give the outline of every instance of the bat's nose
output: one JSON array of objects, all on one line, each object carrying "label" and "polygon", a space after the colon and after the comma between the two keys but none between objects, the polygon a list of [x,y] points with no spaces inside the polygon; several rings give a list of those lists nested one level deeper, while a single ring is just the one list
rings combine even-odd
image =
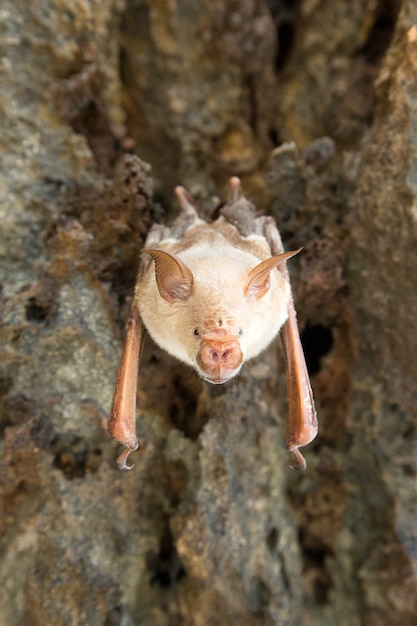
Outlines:
[{"label": "bat's nose", "polygon": [[203,364],[208,367],[219,364],[223,364],[232,367],[240,364],[242,357],[240,346],[237,340],[233,341],[224,342],[212,340],[208,340],[203,342],[200,349],[200,356]]},{"label": "bat's nose", "polygon": [[209,379],[219,382],[223,382],[232,376],[242,363],[243,356],[238,340],[228,341],[206,340],[201,343],[199,352],[197,356],[197,363]]}]

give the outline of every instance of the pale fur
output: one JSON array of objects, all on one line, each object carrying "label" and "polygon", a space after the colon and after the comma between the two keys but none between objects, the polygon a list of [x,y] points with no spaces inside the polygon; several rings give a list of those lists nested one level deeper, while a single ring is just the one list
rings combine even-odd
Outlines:
[{"label": "pale fur", "polygon": [[[155,278],[154,263],[152,263],[137,287],[135,298],[143,321],[154,341],[162,348],[180,360],[194,367],[199,374],[204,377],[196,361],[201,340],[213,321],[221,320],[232,336],[239,340],[244,361],[255,357],[267,347],[287,319],[290,296],[290,285],[282,273],[274,268],[270,275],[271,280],[270,289],[259,299],[246,297],[244,292],[249,272],[271,254],[265,238],[254,235],[241,239],[241,245],[234,238],[233,245],[223,231],[217,234],[211,224],[190,229],[181,241],[166,240],[159,243],[157,248],[176,253],[188,266],[194,275],[194,288],[187,301],[166,302],[160,295]],[[193,334],[196,328],[201,332],[199,338]],[[206,243],[208,230],[210,230],[210,242]],[[232,375],[238,374],[238,368]],[[244,334],[239,335],[240,328]]]}]

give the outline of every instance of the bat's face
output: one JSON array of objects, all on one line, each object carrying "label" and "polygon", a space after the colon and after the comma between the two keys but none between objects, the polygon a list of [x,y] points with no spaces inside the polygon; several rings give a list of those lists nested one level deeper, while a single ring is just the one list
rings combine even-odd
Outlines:
[{"label": "bat's face", "polygon": [[256,259],[239,256],[232,263],[230,257],[225,264],[223,259],[213,256],[196,259],[187,258],[186,252],[181,258],[164,250],[146,250],[155,260],[155,269],[141,289],[140,311],[145,325],[153,338],[163,349],[194,368],[201,377],[214,384],[221,384],[236,376],[245,361],[258,355],[273,339],[286,319],[290,292],[288,283],[276,266],[287,258],[272,257],[260,263],[256,263]]}]

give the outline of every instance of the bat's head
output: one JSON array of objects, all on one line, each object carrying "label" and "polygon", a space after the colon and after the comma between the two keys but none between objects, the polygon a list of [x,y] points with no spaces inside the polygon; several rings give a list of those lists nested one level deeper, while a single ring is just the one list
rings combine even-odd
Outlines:
[{"label": "bat's head", "polygon": [[280,272],[275,269],[297,252],[285,253],[271,257],[257,264],[242,269],[241,259],[229,264],[214,257],[204,258],[191,264],[193,269],[178,256],[161,249],[145,249],[155,260],[155,276],[163,310],[162,318],[156,323],[156,312],[143,319],[150,333],[160,346],[181,360],[192,365],[201,377],[212,383],[221,384],[236,376],[245,360],[259,354],[274,337],[287,317],[289,286]]}]

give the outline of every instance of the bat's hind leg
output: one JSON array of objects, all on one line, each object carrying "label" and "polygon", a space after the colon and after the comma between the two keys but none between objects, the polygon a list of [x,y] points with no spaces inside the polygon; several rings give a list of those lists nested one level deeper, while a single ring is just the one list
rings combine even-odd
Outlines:
[{"label": "bat's hind leg", "polygon": [[280,254],[284,252],[284,247],[275,221],[273,217],[269,216],[264,216],[258,219],[261,220],[262,224],[263,233],[270,247],[272,255]]},{"label": "bat's hind leg", "polygon": [[226,205],[220,209],[220,214],[230,223],[236,227],[242,237],[247,237],[254,234],[261,235],[263,234],[259,228],[259,221],[255,216],[256,212],[254,206],[243,194],[239,177],[232,177],[229,182],[229,192],[228,201]]},{"label": "bat's hind leg", "polygon": [[144,245],[144,248],[150,248],[157,247],[159,243],[169,235],[169,230],[162,225],[156,223],[152,225],[152,226],[148,232]]},{"label": "bat's hind leg", "polygon": [[175,193],[179,201],[181,207],[182,213],[184,218],[191,223],[194,221],[201,221],[200,212],[200,208],[197,202],[193,199],[191,195],[185,188],[181,186],[177,186],[175,189]]}]

